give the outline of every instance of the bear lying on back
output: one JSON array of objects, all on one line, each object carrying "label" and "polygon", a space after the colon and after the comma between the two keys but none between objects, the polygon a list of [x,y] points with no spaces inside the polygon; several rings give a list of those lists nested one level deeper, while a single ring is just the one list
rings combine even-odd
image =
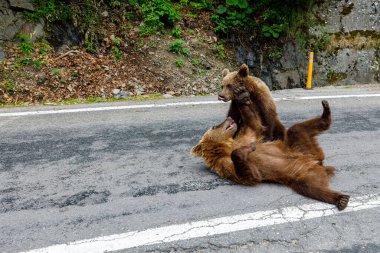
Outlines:
[{"label": "bear lying on back", "polygon": [[284,140],[285,128],[278,117],[275,104],[269,89],[264,82],[260,79],[249,75],[249,70],[247,65],[243,64],[238,71],[235,71],[230,73],[228,69],[223,70],[223,77],[222,90],[218,95],[218,99],[226,102],[232,100],[230,108],[227,116],[231,117],[238,125],[239,129],[243,123],[241,120],[241,115],[233,95],[233,90],[239,87],[244,87],[249,91],[252,104],[249,106],[256,111],[264,127],[264,139],[267,141],[278,140]]},{"label": "bear lying on back", "polygon": [[[336,205],[339,210],[345,209],[349,200],[349,196],[329,189],[329,178],[334,175],[334,167],[321,165],[318,155],[319,151],[312,149],[304,153],[300,152],[303,141],[307,142],[321,132],[329,128],[331,122],[330,109],[326,100],[322,102],[324,110],[322,116],[293,125],[291,135],[290,142],[284,141],[277,141],[264,143],[260,142],[260,135],[263,128],[257,114],[250,109],[251,102],[249,98],[249,93],[241,89],[237,89],[235,93],[236,101],[244,122],[244,126],[235,137],[237,125],[232,118],[227,118],[223,123],[208,130],[197,145],[192,149],[192,153],[203,158],[207,166],[219,175],[240,184],[253,185],[262,182],[274,182],[286,185],[302,195],[328,203]],[[303,139],[309,130],[313,135],[309,138]],[[252,143],[253,139],[258,141]]]}]

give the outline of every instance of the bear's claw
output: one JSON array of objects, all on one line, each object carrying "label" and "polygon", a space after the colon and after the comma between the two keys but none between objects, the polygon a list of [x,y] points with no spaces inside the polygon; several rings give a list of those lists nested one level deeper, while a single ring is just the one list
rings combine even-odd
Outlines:
[{"label": "bear's claw", "polygon": [[349,201],[350,196],[348,195],[342,195],[339,199],[336,205],[339,211],[341,211],[345,209],[346,208]]}]

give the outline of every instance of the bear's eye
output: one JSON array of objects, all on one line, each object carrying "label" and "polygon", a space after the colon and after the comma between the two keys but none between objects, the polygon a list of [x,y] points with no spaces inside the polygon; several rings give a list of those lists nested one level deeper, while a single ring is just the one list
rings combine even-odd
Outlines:
[{"label": "bear's eye", "polygon": [[228,84],[227,87],[228,89],[232,89],[232,85],[230,84]]},{"label": "bear's eye", "polygon": [[213,130],[217,128],[217,126],[212,126],[212,128]]}]

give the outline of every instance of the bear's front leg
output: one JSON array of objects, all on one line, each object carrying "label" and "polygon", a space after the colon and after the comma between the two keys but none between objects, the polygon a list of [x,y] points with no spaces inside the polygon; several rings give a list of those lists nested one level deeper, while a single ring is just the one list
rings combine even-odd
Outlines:
[{"label": "bear's front leg", "polygon": [[244,132],[244,128],[248,128],[255,132],[257,137],[258,137],[262,136],[263,130],[264,130],[262,124],[261,120],[258,114],[254,103],[251,101],[249,92],[248,91],[244,86],[240,86],[240,87],[235,88],[233,92],[234,94],[234,100],[240,112],[242,119],[241,127],[243,132]]}]

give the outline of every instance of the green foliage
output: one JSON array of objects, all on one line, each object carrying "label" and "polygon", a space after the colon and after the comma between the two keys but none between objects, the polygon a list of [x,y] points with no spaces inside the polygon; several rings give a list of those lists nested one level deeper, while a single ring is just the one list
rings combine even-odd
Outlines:
[{"label": "green foliage", "polygon": [[208,10],[212,9],[212,0],[200,0],[196,1],[190,1],[189,5],[195,9],[199,10],[208,9]]},{"label": "green foliage", "polygon": [[331,71],[329,71],[327,75],[327,81],[329,84],[333,84],[339,81],[343,80],[347,78],[347,74],[346,73]]},{"label": "green foliage", "polygon": [[244,32],[262,34],[265,38],[272,39],[278,39],[283,34],[287,34],[288,37],[295,38],[301,34],[308,33],[308,28],[315,24],[315,20],[311,19],[308,15],[312,5],[317,0],[285,0],[281,1],[275,0],[257,0],[253,1],[243,0],[227,0],[218,2],[220,3],[215,9],[214,15],[210,18],[215,25],[215,31],[221,33],[226,33],[232,29],[244,29]]},{"label": "green foliage", "polygon": [[9,78],[7,79],[6,79],[0,82],[0,89],[1,89],[8,93],[12,93],[16,87],[17,86],[14,80]]},{"label": "green foliage", "polygon": [[52,47],[46,42],[35,42],[33,46],[37,49],[39,53],[41,58],[42,58],[46,55],[48,51],[52,50]]},{"label": "green foliage", "polygon": [[252,15],[253,11],[252,4],[250,6],[247,0],[226,0],[225,5],[219,4],[216,9],[215,14],[211,17],[211,21],[216,24],[215,31],[220,32],[226,33],[229,29],[233,28],[250,27],[256,25]]},{"label": "green foliage", "polygon": [[29,55],[33,52],[34,48],[33,49],[33,44],[30,40],[30,36],[25,34],[20,34],[19,37],[20,42],[19,45],[18,45],[24,55]]},{"label": "green foliage", "polygon": [[283,53],[281,49],[276,47],[272,48],[269,52],[268,57],[272,60],[276,60],[280,59],[283,55]]},{"label": "green foliage", "polygon": [[117,59],[121,59],[123,56],[124,55],[122,49],[121,51],[120,47],[122,43],[122,40],[120,38],[116,37],[113,37],[111,38],[113,45],[111,49],[111,53],[114,60]]},{"label": "green foliage", "polygon": [[120,7],[121,6],[121,2],[119,1],[111,1],[111,6],[114,7]]},{"label": "green foliage", "polygon": [[35,59],[37,60],[33,60],[33,64],[36,69],[40,70],[41,69],[43,64],[41,60],[39,59]]},{"label": "green foliage", "polygon": [[183,66],[184,64],[184,60],[181,58],[177,58],[175,62],[176,66],[179,68]]},{"label": "green foliage", "polygon": [[171,35],[176,38],[179,39],[181,37],[182,31],[180,27],[177,27],[175,28],[171,31]]},{"label": "green foliage", "polygon": [[329,34],[325,32],[319,36],[315,36],[310,39],[310,44],[309,48],[312,50],[317,51],[315,52],[325,50],[329,44],[331,39]]},{"label": "green foliage", "polygon": [[228,60],[228,56],[225,53],[225,49],[223,44],[222,43],[218,43],[216,46],[216,50],[220,59],[225,61]]},{"label": "green foliage", "polygon": [[184,46],[184,41],[180,39],[177,39],[170,43],[169,48],[168,50],[176,54],[183,55],[187,57],[190,56],[190,49],[185,47]]},{"label": "green foliage", "polygon": [[24,58],[20,58],[15,61],[15,67],[17,68],[21,68],[21,65],[33,66],[34,67],[38,70],[40,70],[41,69],[43,64],[41,60],[40,59]]},{"label": "green foliage", "polygon": [[144,16],[143,26],[140,30],[140,34],[145,35],[150,35],[155,33],[159,31],[166,26],[167,27],[173,27],[180,18],[181,17],[174,7],[171,1],[165,0],[157,0],[153,1],[145,0],[129,0],[129,3],[133,5],[138,9],[142,11]]},{"label": "green foliage", "polygon": [[93,53],[95,52],[98,44],[98,41],[97,41],[95,32],[89,31],[85,34],[85,38],[84,43],[85,47],[88,52]]},{"label": "green foliage", "polygon": [[53,68],[50,73],[53,75],[57,76],[61,74],[61,70],[57,68]]},{"label": "green foliage", "polygon": [[36,11],[32,13],[27,14],[27,16],[30,20],[37,21],[42,18],[46,19],[48,22],[63,21],[67,19],[70,15],[70,10],[68,6],[66,5],[64,1],[54,0],[33,0],[32,2],[35,7],[36,7]]},{"label": "green foliage", "polygon": [[[95,52],[100,40],[100,27],[105,18],[100,14],[107,10],[121,10],[122,15],[129,20],[142,20],[142,26],[138,27],[141,35],[148,36],[161,31],[165,28],[172,29],[171,34],[177,39],[181,38],[182,32],[180,28],[176,26],[181,17],[180,13],[186,13],[187,17],[196,19],[203,10],[212,11],[211,21],[215,24],[215,31],[221,34],[225,34],[232,30],[239,30],[245,33],[263,37],[269,40],[277,40],[287,35],[288,39],[297,39],[300,43],[312,49],[325,47],[327,43],[327,37],[314,38],[308,35],[309,28],[318,23],[317,19],[313,19],[310,14],[311,6],[318,0],[257,0],[253,1],[245,0],[179,0],[175,1],[165,0],[130,0],[126,1],[114,0],[99,1],[93,0],[33,0],[36,11],[29,14],[30,19],[37,20],[43,18],[49,23],[57,21],[63,21],[69,19],[84,36],[84,45],[89,52]],[[114,53],[119,56],[117,49],[113,49]],[[122,25],[127,26],[130,22]],[[182,54],[187,54],[187,50]],[[112,17],[108,17],[112,21]]]},{"label": "green foliage", "polygon": [[111,49],[111,54],[112,52],[113,59],[121,59],[123,56],[123,52],[118,48],[120,47],[114,46]]},{"label": "green foliage", "polygon": [[280,35],[280,34],[283,30],[283,26],[281,25],[273,24],[272,26],[264,25],[262,27],[262,31],[264,36],[267,37],[272,37],[277,39]]},{"label": "green foliage", "polygon": [[120,46],[122,42],[122,40],[120,38],[116,37],[112,37],[111,39],[114,45],[115,43],[116,46]]},{"label": "green foliage", "polygon": [[211,0],[196,0],[192,1],[188,0],[180,0],[179,5],[180,8],[183,8],[189,6],[197,10],[211,10],[213,6],[213,1]]},{"label": "green foliage", "polygon": [[200,61],[195,59],[192,59],[191,62],[192,65],[197,66],[200,64]]}]

